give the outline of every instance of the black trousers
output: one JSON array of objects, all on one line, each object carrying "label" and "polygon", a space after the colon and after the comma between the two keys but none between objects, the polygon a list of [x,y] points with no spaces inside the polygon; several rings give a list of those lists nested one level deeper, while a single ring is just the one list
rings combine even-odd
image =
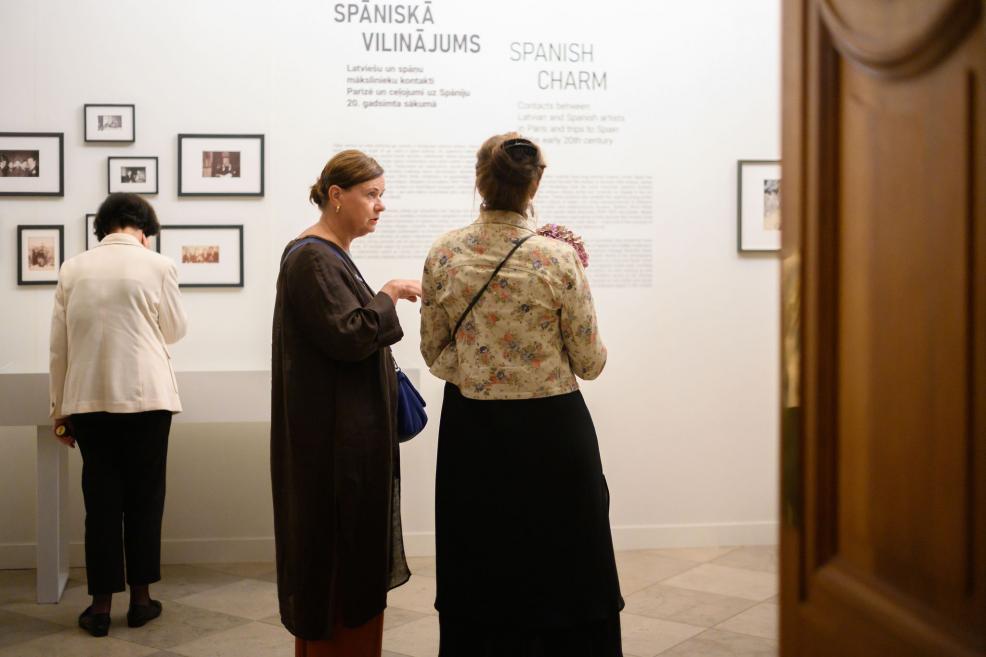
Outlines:
[{"label": "black trousers", "polygon": [[160,580],[160,559],[161,527],[164,506],[167,451],[172,415],[170,411],[149,411],[140,413],[87,413],[71,415],[74,435],[83,459],[82,484],[86,512],[85,525],[85,550],[89,595],[108,594],[125,590],[125,584],[146,585]]}]

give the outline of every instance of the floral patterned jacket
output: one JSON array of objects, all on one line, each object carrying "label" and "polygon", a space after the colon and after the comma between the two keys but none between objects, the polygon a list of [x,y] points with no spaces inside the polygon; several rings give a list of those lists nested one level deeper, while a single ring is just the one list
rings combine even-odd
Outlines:
[{"label": "floral patterned jacket", "polygon": [[565,242],[536,235],[524,243],[506,263],[466,317],[453,341],[451,332],[462,313],[518,239],[534,233],[536,226],[534,220],[513,212],[484,210],[472,225],[446,233],[432,246],[425,263],[422,280],[421,352],[433,375],[457,385],[464,396],[476,399],[523,399],[565,394],[579,389],[575,376],[588,380],[598,377],[605,365],[607,352],[599,336],[594,306],[585,272],[573,247]]}]

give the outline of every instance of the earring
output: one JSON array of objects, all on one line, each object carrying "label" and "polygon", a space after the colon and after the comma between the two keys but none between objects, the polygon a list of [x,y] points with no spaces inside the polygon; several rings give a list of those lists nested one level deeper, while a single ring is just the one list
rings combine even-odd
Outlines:
[{"label": "earring", "polygon": [[340,211],[341,207],[341,205],[336,205],[335,212],[337,215]]}]

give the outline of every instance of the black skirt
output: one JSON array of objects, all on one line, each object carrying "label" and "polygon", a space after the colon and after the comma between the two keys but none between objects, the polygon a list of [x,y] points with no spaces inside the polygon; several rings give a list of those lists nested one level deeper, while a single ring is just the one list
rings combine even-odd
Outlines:
[{"label": "black skirt", "polygon": [[580,392],[528,400],[474,400],[463,397],[456,386],[446,383],[439,435],[436,493],[437,598],[441,627],[440,657],[537,657],[560,654],[569,657],[620,657],[621,653],[619,613],[622,606],[608,516],[609,494],[601,466],[597,440],[591,417]]}]

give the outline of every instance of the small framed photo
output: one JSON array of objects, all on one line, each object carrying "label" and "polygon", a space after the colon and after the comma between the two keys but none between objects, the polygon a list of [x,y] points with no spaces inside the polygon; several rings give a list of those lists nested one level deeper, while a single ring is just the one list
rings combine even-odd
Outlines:
[{"label": "small framed photo", "polygon": [[85,249],[88,250],[100,243],[95,234],[95,222],[96,214],[87,213],[85,216]]},{"label": "small framed photo", "polygon": [[64,227],[59,225],[22,225],[17,227],[18,263],[17,279],[18,285],[52,285],[57,284],[60,267],[64,260]]},{"label": "small framed photo", "polygon": [[764,252],[779,251],[781,246],[780,184],[781,180],[781,163],[777,160],[742,160],[738,162],[737,183],[737,214],[738,252]]},{"label": "small framed photo", "polygon": [[264,135],[224,135],[178,134],[178,196],[264,196]]},{"label": "small framed photo", "polygon": [[64,196],[64,133],[20,133],[0,132],[0,196]]},{"label": "small framed photo", "polygon": [[161,227],[156,249],[160,253],[169,257],[177,264],[179,287],[244,287],[243,225],[166,225]]},{"label": "small framed photo", "polygon": [[135,139],[135,106],[131,104],[85,104],[84,109],[84,138],[86,142],[96,142],[133,143]]},{"label": "small framed photo", "polygon": [[121,192],[128,192],[142,194],[158,194],[158,157],[108,157],[108,193]]}]

